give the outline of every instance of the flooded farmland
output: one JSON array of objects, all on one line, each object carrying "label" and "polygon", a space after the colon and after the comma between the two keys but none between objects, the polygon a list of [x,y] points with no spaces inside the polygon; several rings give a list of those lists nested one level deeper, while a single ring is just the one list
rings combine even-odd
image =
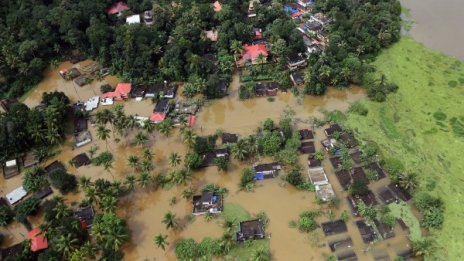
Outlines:
[{"label": "flooded farmland", "polygon": [[[297,219],[299,214],[306,210],[314,210],[319,208],[313,192],[299,191],[279,178],[258,182],[254,192],[247,193],[238,190],[241,169],[252,166],[253,162],[243,163],[233,160],[227,173],[218,172],[217,167],[210,167],[196,172],[187,186],[175,186],[169,189],[140,188],[120,199],[118,214],[126,219],[131,233],[131,241],[123,247],[126,260],[176,260],[174,252],[174,242],[181,238],[194,238],[197,242],[206,237],[218,238],[222,235],[223,229],[219,218],[208,221],[202,216],[195,217],[192,222],[186,222],[192,211],[191,202],[181,198],[182,190],[188,187],[199,188],[204,184],[213,183],[228,189],[229,193],[225,198],[226,208],[228,203],[238,204],[252,214],[264,211],[271,221],[266,232],[270,239],[270,247],[273,260],[323,260],[331,254],[327,243],[341,236],[325,237],[319,228],[316,233],[304,234],[289,226],[289,222]],[[310,119],[323,116],[322,111],[347,110],[350,104],[365,97],[363,88],[355,87],[344,90],[329,89],[326,95],[319,97],[296,97],[291,93],[279,93],[273,101],[261,97],[241,102],[238,98],[239,77],[235,75],[231,84],[228,97],[210,102],[197,114],[197,121],[194,130],[199,135],[214,134],[218,129],[243,135],[250,135],[267,117],[277,121],[284,111],[290,109],[295,112],[295,128],[312,128]],[[107,143],[97,140],[94,125],[89,128],[95,140],[91,144],[77,149],[72,148],[72,136],[60,149],[59,154],[52,160],[59,160],[65,164],[69,172],[81,176],[86,176],[94,180],[101,178],[110,179],[123,179],[134,171],[127,165],[127,158],[131,155],[142,155],[141,146],[131,146],[130,140],[134,133],[130,133],[127,137],[112,137]],[[101,81],[95,81],[83,87],[79,87],[71,81],[64,81],[58,74],[58,70],[71,68],[71,64],[63,63],[56,69],[50,69],[45,72],[45,79],[24,101],[29,107],[38,106],[42,93],[56,90],[65,92],[72,101],[84,100],[100,94],[100,85],[106,83],[115,86],[118,81],[117,77],[109,76]],[[347,223],[348,231],[343,236],[349,235],[353,241],[352,248],[360,260],[374,260],[374,257],[389,256],[391,260],[400,252],[409,248],[406,232],[396,226],[394,238],[371,245],[364,244],[354,222],[358,220],[351,217]],[[171,169],[167,158],[173,151],[182,156],[188,151],[179,136],[178,130],[174,130],[168,137],[155,132],[146,144],[154,154],[155,173],[169,173]],[[112,152],[115,158],[113,169],[106,171],[101,167],[87,166],[76,169],[68,164],[69,160],[77,154],[89,151],[91,146],[98,146],[100,152],[107,149]],[[343,191],[336,178],[330,162],[326,159],[323,163],[335,192],[340,199],[340,206],[334,213],[337,219],[344,210],[350,211],[346,200],[347,192]],[[126,114],[149,116],[154,106],[150,100],[146,99],[140,102],[129,100],[123,103]],[[14,224],[8,227],[8,231],[1,231],[7,235],[7,243],[11,244],[22,240],[27,232],[22,225]],[[167,232],[162,221],[164,214],[170,211],[182,220],[182,229]],[[21,175],[7,180],[1,179],[0,188],[5,194],[21,184]],[[169,247],[164,251],[153,245],[153,237],[160,233],[168,235]],[[326,137],[321,128],[315,131],[315,141],[317,150],[321,147],[320,141]],[[84,196],[80,193],[66,196],[68,203],[77,202]],[[374,184],[371,189],[375,191],[389,182],[385,179]],[[325,222],[330,220],[326,214],[317,218],[318,223]],[[306,166],[307,156],[300,156],[301,165]],[[31,220],[33,224],[39,224],[41,220]]]},{"label": "flooded farmland", "polygon": [[461,60],[464,60],[464,50],[462,47],[464,44],[464,32],[462,28],[464,20],[463,16],[464,10],[464,1],[460,0],[443,0],[439,1],[429,0],[400,0],[402,6],[409,9],[411,17],[414,22],[410,33],[413,38],[422,43],[427,47],[440,51],[452,56],[456,57]]}]

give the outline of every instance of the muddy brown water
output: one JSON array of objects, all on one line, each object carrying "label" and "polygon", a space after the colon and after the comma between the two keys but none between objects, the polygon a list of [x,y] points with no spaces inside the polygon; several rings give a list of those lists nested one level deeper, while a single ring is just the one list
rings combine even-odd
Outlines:
[{"label": "muddy brown water", "polygon": [[412,19],[415,23],[409,33],[418,41],[425,44],[428,47],[446,53],[459,59],[464,60],[464,48],[461,47],[464,45],[464,31],[462,27],[464,23],[464,1],[460,0],[401,0],[401,4],[406,8],[410,9],[410,14]]},{"label": "muddy brown water", "polygon": [[[315,193],[299,191],[288,185],[280,178],[258,182],[254,193],[238,192],[240,171],[253,163],[240,163],[233,160],[230,169],[227,173],[219,173],[215,167],[206,168],[195,173],[188,185],[156,190],[148,188],[140,188],[119,200],[118,214],[126,219],[131,232],[131,241],[123,247],[126,260],[176,260],[174,252],[174,242],[181,238],[192,238],[199,242],[205,237],[219,238],[223,232],[219,218],[208,222],[201,216],[195,217],[192,223],[181,222],[184,228],[176,231],[167,231],[161,221],[166,211],[171,211],[183,221],[191,212],[191,203],[181,197],[182,190],[188,187],[199,188],[206,183],[214,183],[229,190],[229,194],[225,199],[226,203],[238,204],[252,214],[264,211],[271,220],[267,232],[270,237],[270,246],[274,260],[324,260],[330,253],[327,242],[340,236],[324,237],[321,231],[310,234],[303,234],[289,227],[289,222],[296,219],[301,212],[320,208],[315,202]],[[247,135],[254,132],[261,122],[268,118],[278,121],[284,110],[292,109],[295,113],[297,128],[310,127],[310,118],[323,116],[321,110],[346,110],[350,103],[365,97],[363,89],[356,87],[341,91],[331,88],[326,95],[319,97],[296,97],[290,93],[279,93],[272,102],[263,97],[245,101],[238,100],[239,77],[234,76],[228,97],[211,102],[198,113],[195,130],[198,135],[206,135],[215,133],[217,129]],[[86,176],[94,180],[100,178],[111,179],[121,179],[134,172],[127,164],[128,155],[142,155],[142,147],[130,145],[130,140],[137,131],[132,132],[126,138],[113,134],[108,142],[108,149],[116,158],[110,173],[100,167],[86,166],[76,169],[68,164],[69,160],[77,154],[88,151],[93,146],[99,146],[99,152],[107,150],[107,143],[96,138],[94,125],[89,127],[95,140],[89,145],[76,149],[72,148],[73,140],[71,136],[60,149],[60,153],[54,158],[64,163],[70,172],[80,176]],[[42,92],[57,90],[65,92],[72,101],[85,100],[99,94],[99,86],[104,83],[117,84],[118,78],[110,76],[83,87],[74,86],[72,82],[64,81],[58,74],[59,69],[72,67],[70,63],[63,63],[56,69],[50,69],[45,72],[45,79],[24,101],[30,107],[39,104]],[[398,231],[395,238],[368,246],[362,243],[360,235],[352,217],[348,222],[348,233],[354,241],[353,249],[361,260],[373,260],[373,253],[388,253],[393,260],[397,251],[405,249],[408,243],[404,232]],[[147,145],[154,153],[155,173],[168,173],[172,170],[166,159],[172,151],[184,156],[187,148],[182,144],[178,130],[174,130],[168,138],[158,133],[151,135]],[[127,114],[150,115],[154,105],[148,99],[141,102],[130,100],[123,103]],[[330,180],[341,202],[339,209],[333,211],[337,217],[348,208],[346,201],[346,192],[342,191],[334,175],[330,163],[324,162]],[[22,225],[13,224],[0,231],[8,236],[5,245],[10,245],[24,239],[28,232]],[[0,178],[0,188],[3,194],[12,190],[21,184],[21,175],[7,180]],[[169,247],[164,251],[153,246],[153,237],[160,233],[168,235]],[[66,195],[66,201],[72,204],[82,200],[82,193]],[[321,128],[316,133],[316,147],[320,147],[319,141],[325,137]],[[34,226],[41,223],[40,216],[30,219]],[[327,214],[318,218],[318,222],[329,221]],[[300,156],[301,165],[305,166],[306,156]],[[174,196],[177,200],[177,204],[170,204]],[[375,185],[380,187],[387,181],[382,181]]]}]

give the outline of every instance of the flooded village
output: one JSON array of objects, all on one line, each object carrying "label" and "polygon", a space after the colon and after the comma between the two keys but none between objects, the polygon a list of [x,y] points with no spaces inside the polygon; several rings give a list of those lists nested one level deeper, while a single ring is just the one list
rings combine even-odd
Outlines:
[{"label": "flooded village", "polygon": [[[63,93],[69,100],[70,115],[66,115],[65,139],[39,162],[32,151],[20,157],[14,157],[3,163],[3,176],[0,180],[3,204],[8,208],[17,209],[30,198],[42,201],[36,212],[27,214],[26,221],[32,229],[16,221],[4,225],[0,230],[4,237],[2,258],[12,257],[29,247],[34,253],[44,253],[54,239],[47,237],[48,232],[43,224],[50,219],[59,222],[60,211],[43,203],[61,197],[70,210],[62,218],[74,216],[90,241],[100,240],[105,226],[102,216],[113,213],[127,224],[128,238],[112,241],[122,253],[124,260],[192,260],[187,252],[192,251],[191,238],[198,248],[195,258],[203,260],[199,253],[205,253],[205,260],[328,260],[415,260],[410,239],[411,230],[422,232],[412,217],[421,215],[413,208],[410,193],[388,177],[375,147],[357,137],[337,120],[359,101],[368,97],[366,89],[352,83],[346,88],[329,87],[323,95],[303,95],[310,79],[305,71],[311,56],[323,52],[329,45],[329,25],[333,20],[320,12],[313,12],[314,1],[300,1],[284,4],[281,9],[295,23],[294,34],[304,39],[304,52],[290,53],[279,59],[272,57],[273,47],[260,28],[253,28],[253,38],[247,43],[241,43],[234,57],[230,78],[208,83],[217,97],[210,99],[188,81],[132,82],[112,74],[110,69],[93,60],[80,57],[75,61],[66,61],[47,67],[40,83],[19,100],[31,110],[42,112],[50,105],[44,102],[45,93]],[[51,175],[57,170],[76,176],[77,188],[68,193],[51,181],[34,192],[25,190],[27,175]],[[61,237],[57,242],[65,260],[118,260],[105,252],[83,258],[72,244]],[[153,10],[127,16],[126,23],[152,25]],[[275,63],[283,63],[286,73],[281,78],[264,74]],[[250,1],[247,16],[252,19],[268,1]],[[118,13],[129,9],[125,3],[117,1],[109,10]],[[98,198],[94,193],[99,189],[118,196]],[[205,35],[211,42],[217,41],[217,32],[210,30]],[[215,12],[221,12],[222,4],[217,1],[211,4]],[[30,174],[38,169],[33,166],[40,166],[45,173]],[[209,246],[201,245],[206,240],[217,242]],[[53,219],[48,212],[57,214]]]}]

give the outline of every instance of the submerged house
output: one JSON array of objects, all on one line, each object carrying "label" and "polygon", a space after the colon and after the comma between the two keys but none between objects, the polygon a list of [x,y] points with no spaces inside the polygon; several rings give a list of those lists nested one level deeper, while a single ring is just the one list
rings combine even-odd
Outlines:
[{"label": "submerged house", "polygon": [[13,206],[14,205],[20,201],[27,195],[27,191],[25,190],[23,186],[21,186],[6,194],[6,199],[9,204]]},{"label": "submerged house", "polygon": [[223,209],[223,196],[219,194],[211,192],[202,192],[202,194],[193,196],[192,202],[193,204],[193,215],[200,215],[208,213],[217,214],[217,213],[221,213]]},{"label": "submerged house", "polygon": [[59,71],[60,76],[64,79],[67,80],[72,80],[80,76],[81,76],[81,72],[76,68],[72,68],[68,70],[64,69]]},{"label": "submerged house", "polygon": [[135,87],[131,88],[130,94],[131,98],[135,99],[136,101],[140,101],[144,98],[145,94],[145,88],[142,86],[133,86]]},{"label": "submerged house", "polygon": [[49,173],[55,170],[59,170],[66,171],[66,169],[63,164],[59,161],[56,160],[46,166],[45,169],[46,172]]},{"label": "submerged house", "polygon": [[93,221],[95,214],[94,210],[92,206],[86,206],[88,207],[83,207],[74,212],[74,216],[80,220],[81,224],[84,229],[88,229],[92,227]]},{"label": "submerged house", "polygon": [[344,221],[340,219],[338,220],[336,220],[328,222],[322,223],[321,226],[323,231],[326,236],[333,235],[341,233],[347,232],[347,227],[345,221]]},{"label": "submerged house", "polygon": [[241,55],[241,59],[237,61],[237,65],[242,67],[243,66],[248,62],[252,64],[258,64],[262,62],[257,59],[260,55],[267,57],[269,56],[268,50],[266,44],[262,44],[250,45],[247,44],[243,45],[243,50]]},{"label": "submerged house", "polygon": [[177,91],[178,85],[173,83],[169,84],[165,80],[164,83],[151,85],[146,88],[145,93],[145,97],[150,98],[156,97],[162,99],[174,99]]},{"label": "submerged house", "polygon": [[293,72],[290,74],[290,78],[294,86],[298,87],[304,84],[304,73],[302,72],[296,71],[298,72]]},{"label": "submerged house", "polygon": [[141,23],[141,19],[139,14],[134,14],[136,15],[133,15],[126,17],[126,23],[129,24],[139,24]]},{"label": "submerged house", "polygon": [[199,107],[197,104],[185,101],[177,101],[174,108],[174,112],[177,114],[185,114],[194,115],[198,111]]},{"label": "submerged house", "polygon": [[33,166],[39,163],[39,161],[36,156],[35,156],[33,152],[28,152],[24,155],[23,160],[23,164],[24,168],[28,168]]},{"label": "submerged house", "polygon": [[150,115],[150,120],[156,123],[158,123],[164,120],[167,116],[170,110],[170,105],[168,101],[166,100],[162,100],[158,101],[155,107],[151,116]]},{"label": "submerged house", "polygon": [[129,10],[129,8],[127,4],[125,2],[121,1],[118,1],[114,3],[107,9],[107,14],[110,15],[115,15],[119,16],[122,15],[122,12],[128,10]]},{"label": "submerged house", "polygon": [[91,134],[88,130],[88,126],[87,119],[82,117],[77,117],[79,118],[75,118],[74,123],[75,142],[75,146],[78,148],[83,146],[91,142],[92,140]]},{"label": "submerged house", "polygon": [[264,239],[265,237],[264,225],[262,221],[259,219],[254,219],[256,220],[243,221],[239,223],[239,230],[236,234],[237,241],[240,242],[247,240]]},{"label": "submerged house", "polygon": [[39,228],[35,228],[28,232],[28,238],[31,242],[31,249],[34,253],[35,252],[48,248],[48,242],[46,237],[44,236]]},{"label": "submerged house", "polygon": [[238,141],[239,136],[238,134],[228,133],[222,133],[221,137],[222,143],[222,144],[233,143],[237,143]]},{"label": "submerged house", "polygon": [[274,178],[278,176],[280,169],[281,171],[281,166],[279,163],[275,162],[274,163],[260,164],[254,166],[253,168],[255,172],[255,180],[261,180],[265,179]]},{"label": "submerged house", "polygon": [[202,162],[202,166],[204,167],[213,166],[215,163],[215,159],[222,157],[229,159],[229,154],[227,149],[215,149],[214,151],[206,153],[202,155],[201,156]]},{"label": "submerged house", "polygon": [[144,24],[149,26],[154,24],[153,15],[154,17],[154,12],[152,10],[148,10],[144,12],[143,17]]},{"label": "submerged house", "polygon": [[316,168],[312,168],[308,169],[308,176],[311,182],[315,185],[319,185],[328,184],[328,179],[324,169],[322,168],[324,167],[320,167]]},{"label": "submerged house", "polygon": [[336,133],[342,134],[340,133],[344,131],[343,130],[339,124],[333,124],[331,125],[330,126],[330,127],[325,129],[324,131],[327,137],[330,137]]},{"label": "submerged house", "polygon": [[300,67],[303,67],[307,65],[307,62],[305,58],[301,53],[295,53],[287,56],[287,67],[291,70],[295,70]]},{"label": "submerged house", "polygon": [[310,140],[314,139],[314,135],[312,130],[308,129],[301,129],[300,131],[299,129],[300,139],[301,140]]},{"label": "submerged house", "polygon": [[32,197],[38,199],[42,199],[53,193],[53,191],[50,186],[45,186],[47,187],[44,187],[39,191],[32,195]]},{"label": "submerged house", "polygon": [[3,165],[3,175],[5,179],[7,179],[15,176],[19,174],[19,167],[16,159],[11,159],[13,160],[6,161]]},{"label": "submerged house", "polygon": [[360,233],[364,243],[368,243],[373,242],[376,238],[376,233],[372,226],[368,224],[363,220],[359,220],[361,221],[356,221],[356,225]]},{"label": "submerged house", "polygon": [[305,141],[307,142],[302,142],[300,146],[299,151],[304,154],[311,154],[316,152],[315,145],[313,141]]},{"label": "submerged house", "polygon": [[82,166],[89,165],[91,163],[90,159],[87,155],[86,153],[81,153],[72,158],[72,165],[76,168],[78,168]]},{"label": "submerged house", "polygon": [[308,157],[308,167],[310,168],[314,168],[321,167],[322,165],[322,161],[316,158],[314,154],[310,154]]},{"label": "submerged house", "polygon": [[132,84],[130,83],[118,83],[115,90],[111,92],[108,92],[102,95],[102,97],[103,99],[108,98],[112,98],[115,100],[121,100],[128,99],[132,88]]},{"label": "submerged house", "polygon": [[85,111],[89,112],[97,108],[99,104],[100,100],[101,99],[97,96],[95,96],[90,98],[84,103],[85,109]]},{"label": "submerged house", "polygon": [[259,97],[266,96],[276,96],[280,86],[277,82],[259,82],[255,84],[255,95]]}]

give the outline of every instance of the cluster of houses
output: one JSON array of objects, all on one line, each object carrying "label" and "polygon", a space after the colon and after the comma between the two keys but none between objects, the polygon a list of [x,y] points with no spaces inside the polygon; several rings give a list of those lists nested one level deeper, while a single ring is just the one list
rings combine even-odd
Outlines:
[{"label": "cluster of houses", "polygon": [[[79,69],[75,67],[68,69],[63,69],[59,71],[59,75],[64,79],[68,81],[71,80],[77,85],[81,87],[88,84],[92,82],[93,79],[97,76],[105,76],[109,74],[109,68],[102,68],[97,62],[91,62],[85,65],[84,65]],[[80,59],[76,59],[75,61],[80,61]]]},{"label": "cluster of houses", "polygon": [[[44,199],[53,193],[53,191],[50,186],[45,186],[37,192],[30,194],[22,185],[6,194],[5,198],[0,198],[0,205],[3,205],[9,208],[15,207],[21,204],[23,200],[29,197],[40,200]],[[38,253],[48,248],[48,240],[42,233],[40,229],[37,227],[28,232],[27,237],[30,241],[30,251]],[[91,229],[92,224],[95,213],[91,206],[74,209],[74,216],[79,219],[83,229]],[[25,245],[19,243],[7,248],[2,249],[1,253],[2,259],[10,258],[16,256],[24,250]],[[58,161],[54,161],[45,167],[46,174],[58,169],[65,170],[64,165]],[[35,165],[37,161],[31,165],[26,165],[26,161],[24,161],[25,168]]]},{"label": "cluster of houses", "polygon": [[[331,150],[335,151],[335,155],[329,158],[334,170],[335,175],[343,190],[348,191],[351,185],[355,182],[361,182],[368,186],[369,190],[363,195],[348,195],[346,199],[350,208],[363,242],[367,244],[379,240],[386,240],[395,236],[393,228],[377,219],[372,222],[369,222],[361,218],[358,213],[358,205],[362,202],[367,206],[377,206],[381,204],[387,205],[393,203],[397,203],[401,200],[405,202],[411,200],[411,195],[397,184],[391,184],[381,187],[374,193],[368,185],[373,184],[386,177],[385,173],[378,161],[367,162],[363,162],[363,153],[358,147],[358,143],[354,137],[350,132],[346,131],[338,124],[334,124],[324,130],[327,138],[321,142],[322,146],[327,150]],[[336,220],[320,224],[326,236],[338,235],[343,234],[344,236],[329,241],[330,250],[337,255],[338,260],[350,260],[357,257],[351,249],[353,241],[349,236],[344,234],[348,231],[344,220]],[[315,159],[311,154],[308,160],[310,178],[316,186],[316,190],[318,190],[318,183],[328,184],[328,180],[319,160]],[[340,148],[341,144],[349,149],[349,155],[354,165],[349,170],[342,168],[342,161],[340,158]],[[373,171],[376,175],[375,180],[369,179],[366,175],[366,170]],[[398,217],[397,222],[404,231],[408,229],[405,223]],[[322,194],[318,193],[319,197],[323,197],[326,192]]]},{"label": "cluster of houses", "polygon": [[144,14],[131,14],[129,6],[124,2],[122,1],[118,1],[114,3],[107,9],[107,14],[110,16],[115,16],[119,17],[126,13],[130,15],[125,17],[126,24],[140,24],[142,21],[145,25],[150,26],[154,24],[154,12],[151,10],[147,10],[142,13]]},{"label": "cluster of houses", "polygon": [[297,28],[303,35],[304,42],[307,48],[307,52],[310,54],[314,52],[323,51],[328,44],[329,39],[328,38],[329,34],[328,33],[327,27],[332,21],[332,19],[322,13],[313,13],[314,4],[314,0],[298,0],[298,3],[288,3],[284,5],[284,11],[288,13],[295,21],[299,22],[299,26]]}]

